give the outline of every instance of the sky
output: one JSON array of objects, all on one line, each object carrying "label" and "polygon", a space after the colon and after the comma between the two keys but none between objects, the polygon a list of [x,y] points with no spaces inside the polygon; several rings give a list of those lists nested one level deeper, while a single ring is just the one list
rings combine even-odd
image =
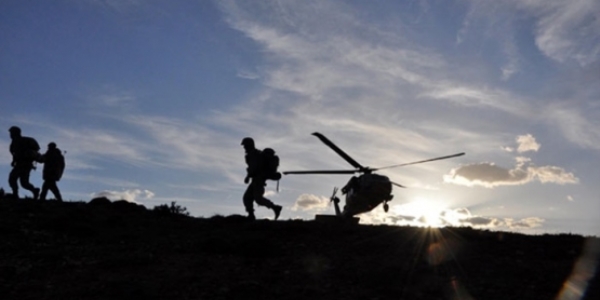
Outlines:
[{"label": "sky", "polygon": [[[600,236],[600,3],[596,0],[406,0],[211,1],[207,0],[67,0],[45,1],[4,0],[0,2],[0,127],[7,130],[0,140],[0,186],[7,190],[11,159],[8,127],[20,126],[24,135],[36,138],[44,151],[51,140],[66,153],[67,168],[59,186],[65,199],[84,202],[99,196],[136,202],[149,208],[174,201],[198,218],[245,213],[241,198],[246,188],[244,154],[241,139],[253,136],[258,148],[274,148],[281,160],[279,170],[351,169],[350,165],[310,133],[320,132],[364,166],[380,167],[464,152],[461,157],[379,171],[407,189],[394,188],[388,214],[380,207],[360,216],[362,223],[422,226],[468,226],[495,231],[509,231],[529,234],[568,233]],[[266,196],[284,208],[280,219],[313,219],[315,214],[334,213],[329,200],[334,187],[343,187],[350,175],[286,175],[278,184],[269,181]],[[257,218],[273,218],[272,210],[256,207]],[[33,184],[42,185],[40,167],[30,175]],[[21,188],[21,197],[31,195]]]}]

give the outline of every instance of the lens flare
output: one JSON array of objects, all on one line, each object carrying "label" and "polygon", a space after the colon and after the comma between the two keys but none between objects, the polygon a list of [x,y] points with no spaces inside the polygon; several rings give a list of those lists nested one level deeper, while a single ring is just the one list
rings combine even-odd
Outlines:
[{"label": "lens flare", "polygon": [[590,280],[594,278],[598,265],[600,257],[600,239],[596,238],[588,238],[585,243],[582,255],[578,259],[575,264],[572,273],[564,284],[556,300],[575,300],[582,299],[585,293]]}]

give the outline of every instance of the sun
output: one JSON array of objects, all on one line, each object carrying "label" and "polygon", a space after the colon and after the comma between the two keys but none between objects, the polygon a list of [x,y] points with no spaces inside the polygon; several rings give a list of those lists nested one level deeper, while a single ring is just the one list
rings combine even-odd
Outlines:
[{"label": "sun", "polygon": [[446,206],[441,202],[423,198],[416,198],[412,201],[397,207],[397,212],[402,215],[414,217],[415,222],[417,226],[430,227],[434,227],[439,228],[448,225],[448,221],[444,218],[445,214],[448,210]]}]

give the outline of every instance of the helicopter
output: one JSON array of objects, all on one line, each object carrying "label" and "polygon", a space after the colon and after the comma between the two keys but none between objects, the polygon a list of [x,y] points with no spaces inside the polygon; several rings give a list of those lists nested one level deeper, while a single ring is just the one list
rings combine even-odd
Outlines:
[{"label": "helicopter", "polygon": [[[389,210],[388,202],[393,199],[392,190],[392,185],[402,188],[406,187],[392,181],[386,176],[373,173],[375,171],[428,162],[452,158],[464,155],[464,152],[423,160],[407,163],[393,165],[377,168],[372,168],[363,166],[351,157],[322,134],[318,132],[311,133],[318,138],[325,144],[355,168],[351,170],[317,170],[295,171],[287,171],[281,172],[285,175],[296,174],[354,174],[359,173],[359,176],[353,176],[341,190],[342,194],[346,195],[345,204],[341,211],[339,205],[340,200],[336,195],[338,188],[334,187],[333,194],[329,200],[334,203],[335,217],[340,217],[346,219],[354,219],[358,223],[358,219],[353,216],[370,211],[382,203],[385,213]],[[317,218],[325,218],[328,216],[322,215],[317,215]]]}]

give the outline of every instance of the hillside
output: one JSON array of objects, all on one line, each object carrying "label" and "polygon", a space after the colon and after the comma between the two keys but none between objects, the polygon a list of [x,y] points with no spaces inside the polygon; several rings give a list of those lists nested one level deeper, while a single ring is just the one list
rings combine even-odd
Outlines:
[{"label": "hillside", "polygon": [[[583,255],[590,249],[600,249],[600,240],[574,235],[554,235],[532,236],[510,233],[501,233],[462,228],[429,229],[408,227],[328,224],[311,221],[283,220],[277,221],[263,220],[249,222],[240,216],[193,218],[165,211],[161,213],[122,201],[111,203],[107,201],[57,203],[2,199],[0,206],[0,299],[243,299],[449,299],[556,299],[565,285],[575,292],[590,283],[583,299],[600,299],[600,275],[587,281],[585,269],[593,271],[598,262],[598,256]],[[570,277],[578,260],[583,268]]]}]

